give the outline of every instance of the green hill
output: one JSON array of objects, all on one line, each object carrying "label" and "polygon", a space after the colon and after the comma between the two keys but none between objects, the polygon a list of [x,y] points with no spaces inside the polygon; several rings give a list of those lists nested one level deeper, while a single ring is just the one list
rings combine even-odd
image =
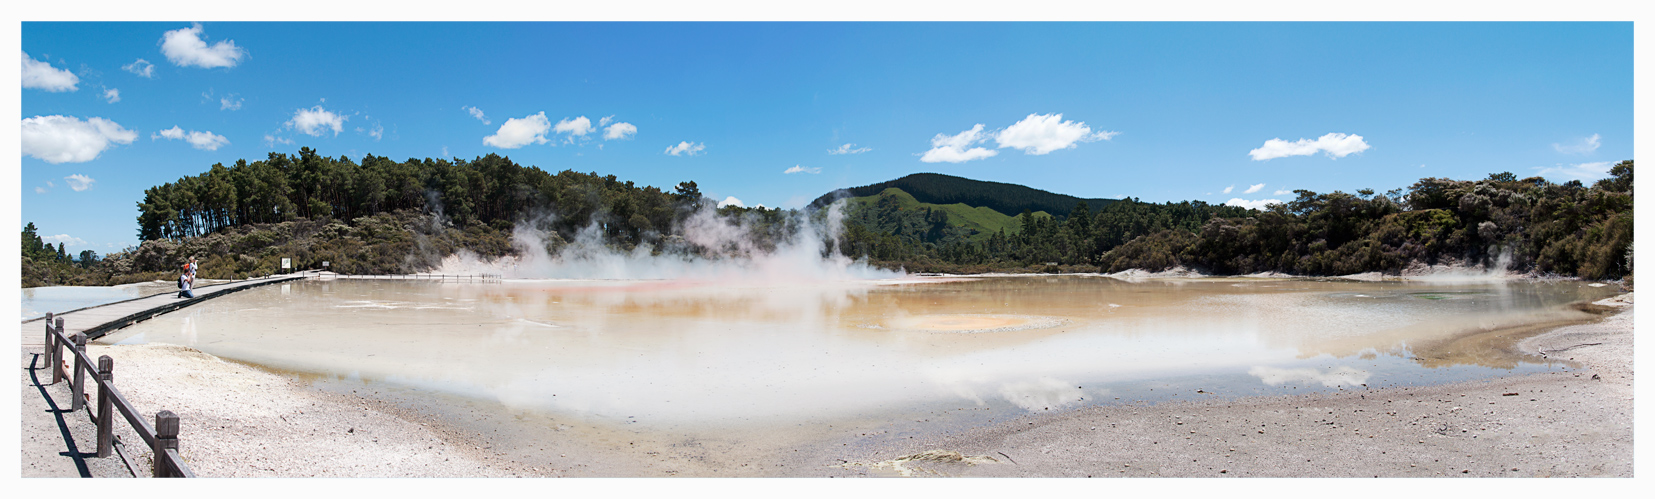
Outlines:
[{"label": "green hill", "polygon": [[[963,203],[939,204],[922,202],[900,188],[889,187],[873,195],[849,198],[846,212],[859,214],[880,212],[881,203],[898,211],[915,213],[927,211],[947,213],[950,225],[969,229],[975,233],[970,239],[981,240],[1002,230],[1007,234],[1016,234],[1022,227],[1016,216],[1005,214],[984,206],[973,207]],[[1050,213],[1039,211],[1033,214],[1038,217],[1051,217]]]},{"label": "green hill", "polygon": [[917,202],[938,205],[962,204],[972,207],[984,207],[1001,214],[1015,216],[1026,210],[1033,212],[1043,212],[1066,217],[1079,201],[1086,201],[1091,209],[1095,211],[1117,201],[1112,199],[1087,199],[1040,190],[1020,185],[976,180],[934,173],[917,173],[886,182],[836,191],[823,195],[811,203],[811,208],[821,208],[840,198],[858,198],[876,195],[890,188],[897,188],[912,196]]}]

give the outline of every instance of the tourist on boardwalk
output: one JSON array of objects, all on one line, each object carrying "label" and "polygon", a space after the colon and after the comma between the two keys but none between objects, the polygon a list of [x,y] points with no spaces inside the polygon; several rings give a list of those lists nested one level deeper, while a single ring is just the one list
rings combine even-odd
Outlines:
[{"label": "tourist on boardwalk", "polygon": [[190,276],[193,280],[197,273],[198,268],[197,257],[191,256],[187,267],[187,271]]},{"label": "tourist on boardwalk", "polygon": [[193,283],[194,277],[190,263],[183,266],[183,271],[179,279],[179,286],[181,290],[178,295],[179,298],[195,298],[191,290]]}]

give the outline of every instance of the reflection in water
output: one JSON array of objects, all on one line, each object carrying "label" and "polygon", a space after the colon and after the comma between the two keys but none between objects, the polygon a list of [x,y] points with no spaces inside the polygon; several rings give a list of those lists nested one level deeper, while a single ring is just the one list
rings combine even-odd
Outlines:
[{"label": "reflection in water", "polygon": [[1256,366],[1249,370],[1248,374],[1257,377],[1267,385],[1278,386],[1293,382],[1318,383],[1326,387],[1350,387],[1364,384],[1371,375],[1369,372],[1346,366],[1342,366],[1325,371],[1312,368],[1280,368],[1264,366]]},{"label": "reflection in water", "polygon": [[[1537,369],[1513,354],[1491,355],[1501,338],[1481,339],[1482,349],[1425,347],[1462,341],[1476,331],[1511,331],[1510,326],[1580,320],[1591,316],[1563,305],[1613,294],[1575,282],[1421,284],[1239,279],[1121,281],[1097,276],[980,278],[933,282],[841,282],[738,286],[706,281],[516,281],[486,285],[370,281],[304,282],[238,293],[128,328],[105,341],[178,343],[226,358],[280,368],[474,396],[516,408],[647,425],[736,425],[860,417],[942,403],[1009,406],[1037,411],[1140,395],[1153,387],[1165,394],[1194,392],[1194,385],[1238,395],[1371,384],[1421,383],[1490,375],[1495,371],[1466,364]],[[1413,356],[1426,354],[1436,365],[1458,367],[1428,370]]]}]

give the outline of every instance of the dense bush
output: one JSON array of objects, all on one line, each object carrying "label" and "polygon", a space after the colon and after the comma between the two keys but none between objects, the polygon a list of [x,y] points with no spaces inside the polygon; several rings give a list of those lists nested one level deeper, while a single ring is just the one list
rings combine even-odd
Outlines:
[{"label": "dense bush", "polygon": [[1295,191],[1296,199],[1259,210],[1192,202],[1155,204],[1126,199],[1093,212],[1081,201],[1064,217],[1019,216],[1019,230],[973,239],[948,231],[945,220],[923,212],[895,213],[883,204],[864,204],[846,220],[862,225],[846,227],[840,247],[852,256],[867,256],[879,264],[895,267],[918,263],[925,268],[943,268],[949,265],[1023,270],[1048,264],[1093,266],[1108,273],[1137,268],[1155,271],[1182,266],[1218,274],[1242,274],[1270,271],[1307,275],[1340,275],[1375,271],[1394,272],[1414,264],[1507,264],[1514,269],[1598,279],[1623,277],[1631,272],[1633,161],[1616,164],[1608,177],[1588,187],[1577,181],[1555,184],[1538,177],[1519,179],[1509,173],[1498,173],[1476,182],[1427,177],[1407,188],[1379,194],[1365,188],[1356,193]]}]

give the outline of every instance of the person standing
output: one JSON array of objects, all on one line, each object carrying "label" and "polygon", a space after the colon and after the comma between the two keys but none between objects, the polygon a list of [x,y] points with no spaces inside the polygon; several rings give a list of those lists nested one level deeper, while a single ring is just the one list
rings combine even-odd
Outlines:
[{"label": "person standing", "polygon": [[193,298],[195,297],[192,291],[194,276],[191,264],[185,264],[179,279],[179,286],[181,290],[178,295],[178,298]]},{"label": "person standing", "polygon": [[188,272],[193,282],[193,280],[197,273],[198,265],[197,260],[195,256],[191,256],[189,260],[188,267]]}]

